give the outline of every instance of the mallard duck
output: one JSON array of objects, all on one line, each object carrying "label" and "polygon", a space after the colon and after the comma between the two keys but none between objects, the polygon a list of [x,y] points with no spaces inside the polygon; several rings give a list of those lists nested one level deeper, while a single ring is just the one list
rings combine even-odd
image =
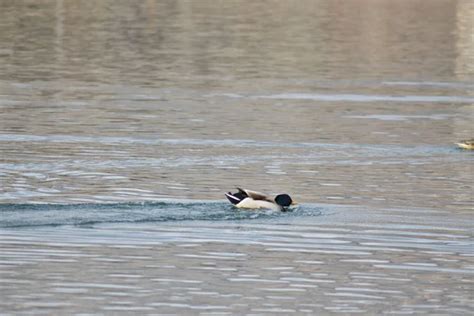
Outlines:
[{"label": "mallard duck", "polygon": [[225,194],[228,200],[235,206],[239,208],[258,209],[262,208],[275,210],[282,211],[286,211],[289,206],[295,204],[291,198],[288,194],[279,194],[274,199],[262,193],[250,190],[245,189],[237,188],[238,192],[234,193],[229,192]]},{"label": "mallard duck", "polygon": [[455,144],[459,147],[464,149],[473,150],[474,148],[474,139],[469,139],[471,140],[463,140]]}]

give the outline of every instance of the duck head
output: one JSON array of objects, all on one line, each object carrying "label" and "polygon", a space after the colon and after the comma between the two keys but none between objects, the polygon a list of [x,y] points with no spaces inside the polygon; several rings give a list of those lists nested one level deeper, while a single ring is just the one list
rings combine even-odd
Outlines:
[{"label": "duck head", "polygon": [[275,199],[276,204],[283,207],[284,208],[288,207],[293,204],[293,200],[291,198],[288,194],[280,194],[276,196]]}]

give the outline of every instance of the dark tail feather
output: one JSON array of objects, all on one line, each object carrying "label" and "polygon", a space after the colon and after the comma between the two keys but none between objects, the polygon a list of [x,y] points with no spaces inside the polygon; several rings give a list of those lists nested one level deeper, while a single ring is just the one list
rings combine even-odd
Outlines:
[{"label": "dark tail feather", "polygon": [[229,192],[230,193],[226,193],[225,195],[230,202],[235,205],[241,202],[242,199],[235,195],[238,195],[238,193],[234,195],[233,194]]},{"label": "dark tail feather", "polygon": [[242,189],[238,187],[236,187],[238,191],[237,195],[238,194],[245,196],[243,197],[248,197],[248,194]]}]

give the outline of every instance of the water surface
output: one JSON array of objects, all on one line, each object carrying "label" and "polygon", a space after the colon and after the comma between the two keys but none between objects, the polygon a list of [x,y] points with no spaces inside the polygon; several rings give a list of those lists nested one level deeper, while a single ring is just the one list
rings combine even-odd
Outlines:
[{"label": "water surface", "polygon": [[[241,315],[388,314],[467,315],[473,308],[474,281],[472,202],[474,177],[472,153],[455,148],[454,142],[474,136],[474,45],[472,38],[474,7],[471,1],[429,0],[401,1],[257,1],[141,1],[0,1],[0,265],[1,311],[6,314],[92,314]],[[223,194],[237,185],[270,193],[289,192],[300,205],[288,213],[237,211],[225,202]]]}]

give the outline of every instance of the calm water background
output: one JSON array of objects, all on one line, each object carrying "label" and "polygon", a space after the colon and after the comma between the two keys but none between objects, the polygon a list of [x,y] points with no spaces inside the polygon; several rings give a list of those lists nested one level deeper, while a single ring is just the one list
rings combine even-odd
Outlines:
[{"label": "calm water background", "polygon": [[[474,136],[474,2],[466,0],[336,1],[16,1],[0,0],[0,310],[2,314],[155,314],[160,315],[391,314],[467,315],[474,307],[473,153],[455,149],[453,142]],[[291,213],[237,212],[224,201],[222,193],[237,185],[273,193],[288,192],[301,204]]]}]

